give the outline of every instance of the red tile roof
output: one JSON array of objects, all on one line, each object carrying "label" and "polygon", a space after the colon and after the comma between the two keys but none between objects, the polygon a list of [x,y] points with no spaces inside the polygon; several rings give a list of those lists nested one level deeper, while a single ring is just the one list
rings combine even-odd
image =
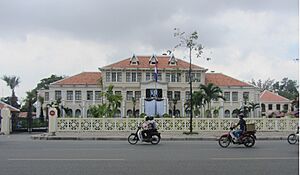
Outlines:
[{"label": "red tile roof", "polygon": [[249,84],[244,82],[231,77],[223,74],[221,73],[206,73],[205,76],[205,80],[206,84],[211,83],[218,86],[244,86],[253,87],[253,86]]},{"label": "red tile roof", "polygon": [[[136,56],[139,62],[139,64],[135,65],[131,65],[130,62],[131,57],[120,61],[103,67],[104,68],[153,68],[156,66],[148,63],[151,56]],[[177,65],[169,65],[169,62],[170,56],[156,56],[156,57],[158,61],[157,65],[158,69],[168,69],[166,68],[173,69],[188,69],[189,67],[189,63],[180,59],[176,58],[177,62]],[[196,65],[192,64],[192,69],[205,69]]]},{"label": "red tile roof", "polygon": [[260,101],[263,102],[290,102],[290,100],[286,98],[275,93],[271,92],[267,90],[266,90],[262,92],[260,96]]},{"label": "red tile roof", "polygon": [[99,72],[82,72],[82,73],[69,77],[63,79],[56,82],[52,83],[52,85],[97,85],[99,80],[101,77],[101,73]]},{"label": "red tile roof", "polygon": [[1,110],[5,107],[3,106],[7,106],[10,110],[12,112],[19,112],[20,110],[12,106],[1,101],[0,102],[0,110]]}]

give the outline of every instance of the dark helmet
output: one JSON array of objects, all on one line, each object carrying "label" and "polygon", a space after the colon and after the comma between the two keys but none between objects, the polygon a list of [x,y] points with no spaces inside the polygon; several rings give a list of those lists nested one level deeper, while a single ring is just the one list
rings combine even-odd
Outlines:
[{"label": "dark helmet", "polygon": [[239,113],[238,117],[239,115],[239,118],[244,118],[244,114],[243,113]]},{"label": "dark helmet", "polygon": [[151,118],[147,116],[145,119],[145,121],[151,120],[149,119]]},{"label": "dark helmet", "polygon": [[148,118],[150,119],[148,120],[153,120],[155,118],[152,116]]}]

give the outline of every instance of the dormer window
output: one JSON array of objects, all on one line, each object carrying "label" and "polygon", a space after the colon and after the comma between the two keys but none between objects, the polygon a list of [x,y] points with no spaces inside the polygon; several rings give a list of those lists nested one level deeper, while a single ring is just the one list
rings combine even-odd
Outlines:
[{"label": "dormer window", "polygon": [[169,65],[173,65],[176,66],[177,65],[177,61],[174,55],[175,54],[172,54],[169,59],[169,63],[168,61]]},{"label": "dormer window", "polygon": [[134,53],[130,60],[130,64],[133,65],[138,65],[139,63],[139,61],[136,55]]},{"label": "dormer window", "polygon": [[149,64],[154,65],[157,63],[158,63],[157,57],[154,55],[152,55],[149,60]]}]

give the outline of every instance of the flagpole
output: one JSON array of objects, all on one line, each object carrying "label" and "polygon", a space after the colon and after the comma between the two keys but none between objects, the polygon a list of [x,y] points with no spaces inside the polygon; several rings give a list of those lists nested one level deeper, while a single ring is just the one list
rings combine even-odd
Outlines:
[{"label": "flagpole", "polygon": [[158,96],[157,87],[157,81],[158,77],[157,62],[155,58],[155,116],[154,117],[158,116],[157,115],[157,94]]}]

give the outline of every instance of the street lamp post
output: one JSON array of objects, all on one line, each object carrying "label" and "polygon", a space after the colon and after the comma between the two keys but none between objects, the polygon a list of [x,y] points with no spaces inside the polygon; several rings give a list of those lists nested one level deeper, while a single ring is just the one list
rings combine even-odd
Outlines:
[{"label": "street lamp post", "polygon": [[192,96],[193,98],[192,91],[192,73],[191,58],[191,53],[192,49],[190,47],[189,52],[190,62],[189,73],[189,77],[190,83],[189,81],[190,85],[190,126],[189,130],[190,128],[190,133],[192,133],[192,127],[193,111],[193,103]]}]

